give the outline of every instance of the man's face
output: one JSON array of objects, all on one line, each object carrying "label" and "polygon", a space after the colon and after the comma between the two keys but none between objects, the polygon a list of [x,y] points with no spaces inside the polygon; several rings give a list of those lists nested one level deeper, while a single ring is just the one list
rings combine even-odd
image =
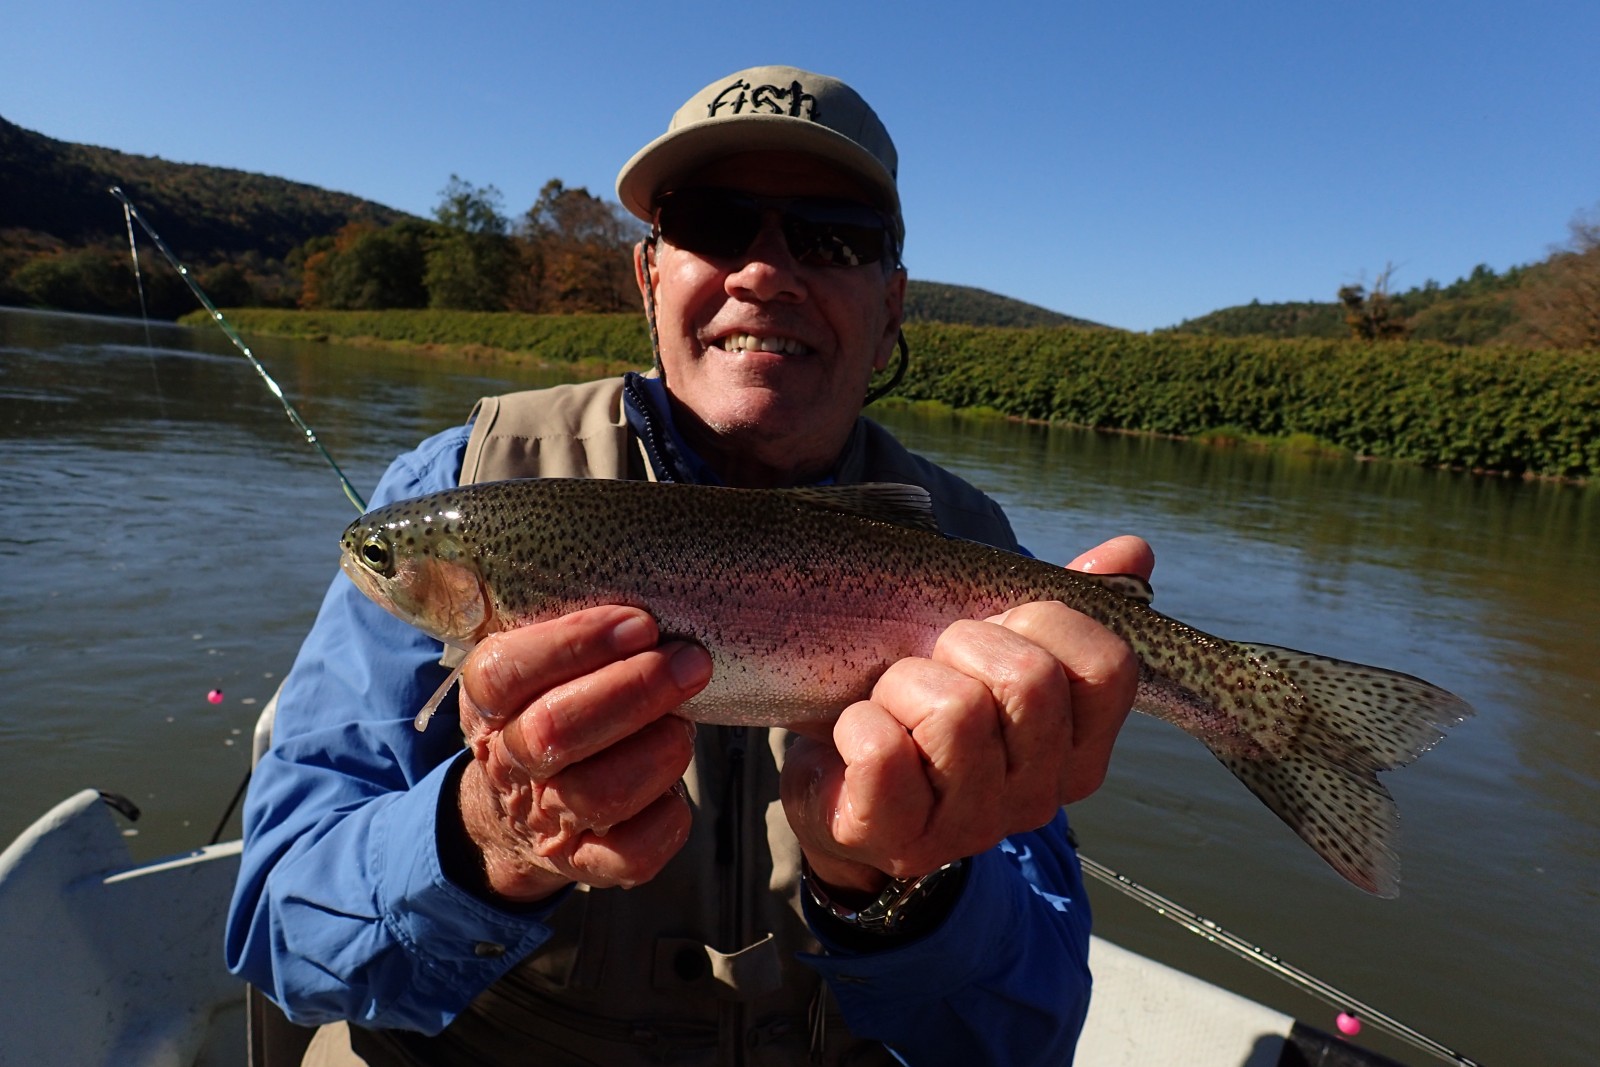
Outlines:
[{"label": "man's face", "polygon": [[[888,365],[902,319],[905,273],[879,262],[846,267],[803,265],[790,253],[775,212],[769,212],[750,248],[735,257],[707,257],[660,241],[647,273],[654,288],[662,365],[683,431],[691,444],[732,484],[771,485],[803,480],[824,474],[841,451],[863,401],[872,372]],[[731,189],[767,197],[816,196],[867,200],[852,178],[813,157],[776,153],[751,153],[716,163],[683,186]]]}]

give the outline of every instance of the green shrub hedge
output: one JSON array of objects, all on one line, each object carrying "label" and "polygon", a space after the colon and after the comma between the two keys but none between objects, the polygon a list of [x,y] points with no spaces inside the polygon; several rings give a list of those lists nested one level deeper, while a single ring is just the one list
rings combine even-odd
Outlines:
[{"label": "green shrub hedge", "polygon": [[1265,436],[1309,435],[1356,453],[1434,465],[1584,479],[1600,471],[1600,353],[1450,347],[1426,342],[1374,344],[1331,340],[1229,339],[1054,329],[994,330],[958,327],[919,327],[907,332],[913,349],[912,368],[898,394],[963,407],[984,406],[1017,416],[1095,427],[1189,436],[1226,426]]}]

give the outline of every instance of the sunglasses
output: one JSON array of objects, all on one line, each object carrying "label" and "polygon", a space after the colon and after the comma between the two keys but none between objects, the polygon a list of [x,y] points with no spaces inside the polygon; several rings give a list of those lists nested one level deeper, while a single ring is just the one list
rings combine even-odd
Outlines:
[{"label": "sunglasses", "polygon": [[710,258],[731,259],[745,254],[758,236],[768,212],[777,210],[787,247],[797,261],[808,266],[851,267],[878,262],[893,253],[890,224],[883,214],[862,202],[824,197],[762,197],[727,189],[695,188],[664,193],[657,199],[655,224],[658,234],[677,248]]}]

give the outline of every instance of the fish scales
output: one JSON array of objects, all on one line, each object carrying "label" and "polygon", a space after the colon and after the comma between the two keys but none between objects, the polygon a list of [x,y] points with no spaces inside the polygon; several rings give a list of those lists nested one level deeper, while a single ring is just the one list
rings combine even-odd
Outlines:
[{"label": "fish scales", "polygon": [[679,712],[706,723],[775,726],[832,718],[851,702],[865,697],[888,664],[928,653],[951,621],[986,618],[1022,603],[1056,599],[1092,617],[1127,641],[1141,662],[1136,709],[1170,721],[1196,737],[1339,872],[1366,890],[1392,896],[1397,888],[1394,803],[1375,774],[1413,761],[1472,710],[1457,697],[1409,675],[1270,646],[1229,641],[1197,630],[1148,607],[1148,586],[1137,578],[1086,574],[937,533],[925,491],[901,485],[762,490],[579,479],[538,479],[469,485],[377,509],[349,526],[342,541],[344,570],[375,602],[447,643],[467,649],[492,633],[604,604],[627,604],[651,612],[663,634],[698,641],[713,657],[712,681]]}]

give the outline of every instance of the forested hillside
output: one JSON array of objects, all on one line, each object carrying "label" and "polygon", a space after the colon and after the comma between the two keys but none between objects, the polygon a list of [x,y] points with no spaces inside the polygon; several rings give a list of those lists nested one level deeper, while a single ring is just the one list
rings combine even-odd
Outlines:
[{"label": "forested hillside", "polygon": [[61,142],[24,129],[0,118],[0,174],[4,175],[5,196],[0,198],[0,230],[20,229],[48,235],[71,245],[126,244],[122,207],[106,190],[119,184],[167,241],[198,262],[222,254],[255,253],[280,260],[311,237],[331,233],[355,219],[387,225],[406,217],[403,213],[356,197],[274,177],[223,168],[179,163],[102,148]]},{"label": "forested hillside", "polygon": [[[516,310],[539,313],[633,311],[638,305],[629,255],[643,228],[616,205],[552,178],[525,214],[508,218],[497,190],[450,177],[432,220],[420,219],[363,199],[284,179],[62,142],[0,120],[0,303],[99,313],[140,314],[139,295],[130,265],[123,209],[107,190],[119,185],[219,305],[361,310],[432,307],[465,310]],[[975,288],[913,280],[907,294],[911,320],[1014,326],[1091,326],[1088,322]],[[148,313],[168,319],[194,309],[194,298],[139,232]]]},{"label": "forested hillside", "polygon": [[[169,244],[219,290],[220,297],[293,305],[299,287],[293,252],[311,238],[333,232],[357,220],[387,226],[407,217],[379,204],[302,183],[218,167],[176,163],[110,149],[62,142],[0,120],[0,302],[98,312],[138,313],[138,301],[128,257],[123,208],[107,189],[118,184]],[[152,271],[148,293],[153,313],[168,318],[188,309],[193,299],[171,272]]]},{"label": "forested hillside", "polygon": [[1410,339],[1458,345],[1507,344],[1600,349],[1600,218],[1578,214],[1571,223],[1569,243],[1542,262],[1497,272],[1482,263],[1468,275],[1446,286],[1432,280],[1404,292],[1390,292],[1387,269],[1369,291],[1364,285],[1346,285],[1335,291],[1335,299],[1325,302],[1262,303],[1258,301],[1215,311],[1160,332],[1216,337]]}]

